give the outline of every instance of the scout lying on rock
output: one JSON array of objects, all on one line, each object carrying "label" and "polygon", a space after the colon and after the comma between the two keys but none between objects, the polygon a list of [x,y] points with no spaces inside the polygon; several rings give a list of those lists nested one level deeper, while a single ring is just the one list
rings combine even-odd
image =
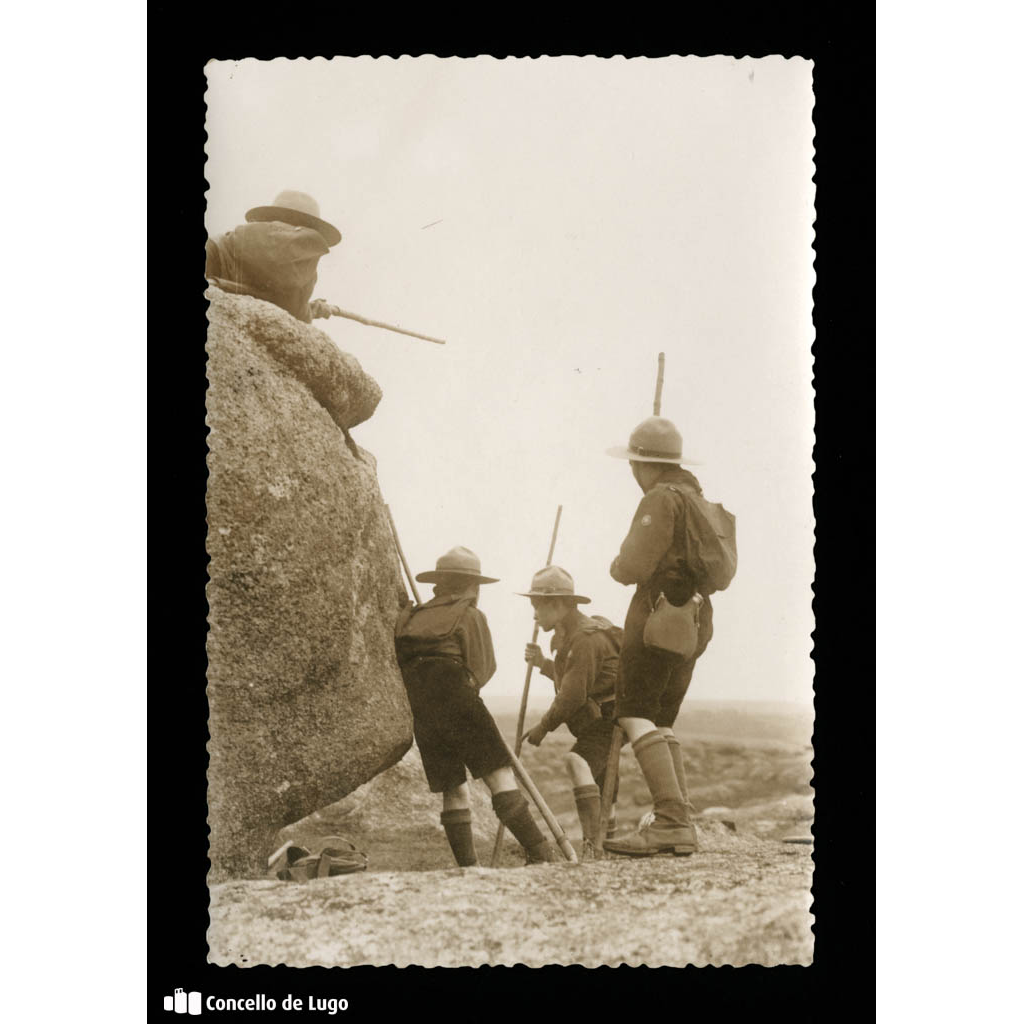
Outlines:
[{"label": "scout lying on rock", "polygon": [[246,213],[246,223],[206,243],[206,276],[211,283],[229,293],[249,295],[276,304],[303,322],[310,323],[315,318],[341,317],[439,344],[445,341],[346,311],[321,299],[311,299],[320,258],[343,238],[333,225],[320,218],[318,202],[306,193],[285,190],[279,194],[272,205],[253,208]]}]

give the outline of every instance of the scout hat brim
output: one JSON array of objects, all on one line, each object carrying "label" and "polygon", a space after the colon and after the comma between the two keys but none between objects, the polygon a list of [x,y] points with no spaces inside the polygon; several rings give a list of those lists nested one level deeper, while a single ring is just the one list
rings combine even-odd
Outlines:
[{"label": "scout hat brim", "polygon": [[315,230],[322,235],[329,246],[333,246],[339,243],[343,238],[339,230],[329,223],[319,218],[303,212],[286,207],[270,206],[261,206],[250,210],[245,214],[247,222],[260,222],[279,221],[301,227],[307,227]]},{"label": "scout hat brim", "polygon": [[606,450],[606,455],[631,461],[688,465],[702,465],[698,461],[685,458],[681,456],[660,456],[642,455],[626,446],[617,446]]},{"label": "scout hat brim", "polygon": [[483,584],[500,582],[495,578],[487,577],[473,572],[451,569],[432,570],[419,573],[415,578],[417,582],[433,583],[446,579],[456,579]]},{"label": "scout hat brim", "polygon": [[550,591],[540,591],[532,590],[529,592],[515,592],[517,596],[522,596],[530,598],[562,598],[573,601],[579,604],[586,604],[591,603],[591,598],[582,595],[578,595],[574,593],[562,592],[555,593]]}]

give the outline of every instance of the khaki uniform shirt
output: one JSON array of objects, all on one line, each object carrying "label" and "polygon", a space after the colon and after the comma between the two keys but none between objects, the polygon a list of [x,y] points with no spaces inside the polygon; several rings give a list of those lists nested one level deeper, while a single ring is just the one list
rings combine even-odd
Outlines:
[{"label": "khaki uniform shirt", "polygon": [[564,723],[568,723],[589,700],[599,702],[613,698],[618,670],[618,653],[606,632],[593,620],[574,609],[556,628],[552,643],[556,655],[555,660],[546,658],[540,672],[554,681],[556,693],[554,701],[540,722],[547,733]]},{"label": "khaki uniform shirt", "polygon": [[[695,578],[685,561],[686,536],[683,518],[686,514],[684,498],[664,485],[671,484],[702,491],[695,476],[682,468],[670,466],[640,501],[628,534],[610,568],[611,577],[623,584],[638,584],[625,622],[626,644],[636,642],[659,593],[663,592],[673,604],[682,605],[700,590],[700,581]],[[706,600],[701,612],[702,618],[710,615],[710,602]]]},{"label": "khaki uniform shirt", "polygon": [[[680,468],[670,467],[640,501],[628,534],[610,568],[611,577],[624,584],[637,584],[642,587],[659,583],[661,590],[675,582],[690,583],[690,592],[678,602],[684,603],[699,588],[684,560],[685,534],[681,517],[686,514],[684,501],[677,493],[662,485],[671,484],[693,488],[701,493],[700,485],[692,474]],[[655,582],[655,576],[664,578]]]}]

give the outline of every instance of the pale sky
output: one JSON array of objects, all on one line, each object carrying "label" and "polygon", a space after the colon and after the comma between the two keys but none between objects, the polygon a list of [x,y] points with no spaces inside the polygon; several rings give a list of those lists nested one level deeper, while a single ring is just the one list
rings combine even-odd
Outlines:
[{"label": "pale sky", "polygon": [[[811,701],[813,394],[811,386],[813,191],[812,63],[804,60],[727,58],[471,60],[426,58],[213,62],[208,67],[208,231],[221,234],[284,189],[306,190],[345,237],[319,265],[317,296],[360,314],[447,339],[443,347],[338,319],[314,322],[377,379],[385,394],[373,418],[352,433],[378,459],[378,477],[415,573],[432,567],[438,556],[458,543],[472,548],[500,583],[482,588],[480,606],[491,623],[499,670],[483,695],[519,695],[525,674],[521,651],[533,628],[529,600],[515,596],[544,563],[557,504],[564,506],[554,561],[571,572],[593,611],[622,623],[632,591],[607,575],[641,495],[627,463],[604,455],[652,411],[658,351],[667,353],[662,413],[676,423],[708,500],[720,501],[737,516],[739,569],[730,589],[714,597],[715,637],[696,669],[689,698]],[[534,674],[531,720],[550,699],[550,682]]]}]

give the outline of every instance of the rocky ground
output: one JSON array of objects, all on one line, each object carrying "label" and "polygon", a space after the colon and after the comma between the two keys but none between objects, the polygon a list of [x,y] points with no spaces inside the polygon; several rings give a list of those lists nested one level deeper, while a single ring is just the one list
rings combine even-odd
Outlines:
[{"label": "rocky ground", "polygon": [[[267,880],[231,881],[211,887],[210,961],[220,964],[358,965],[603,964],[806,964],[811,962],[812,795],[808,722],[739,719],[697,710],[679,719],[693,801],[699,813],[700,852],[688,858],[659,857],[643,861],[612,857],[589,863],[523,867],[521,850],[506,838],[499,867],[455,868],[438,820],[438,798],[427,793],[416,752],[345,799],[282,831],[280,837],[301,843],[319,834],[340,833],[354,840],[369,856],[368,872],[300,884]],[[572,740],[563,730],[524,752],[524,762],[568,835],[578,841],[579,830],[562,763]],[[633,825],[649,807],[649,797],[629,748],[621,761],[620,821]],[[485,786],[473,785],[474,827],[480,864],[489,865],[496,825]]]},{"label": "rocky ground", "polygon": [[812,957],[810,903],[811,847],[739,836],[720,823],[701,827],[702,851],[686,859],[664,856],[640,861],[618,858],[580,865],[560,864],[498,869],[477,868],[350,875],[298,884],[274,881],[225,883],[213,889],[210,961],[218,964],[361,965],[479,966],[484,964],[541,966],[547,964],[682,966],[686,965],[809,964]]}]

